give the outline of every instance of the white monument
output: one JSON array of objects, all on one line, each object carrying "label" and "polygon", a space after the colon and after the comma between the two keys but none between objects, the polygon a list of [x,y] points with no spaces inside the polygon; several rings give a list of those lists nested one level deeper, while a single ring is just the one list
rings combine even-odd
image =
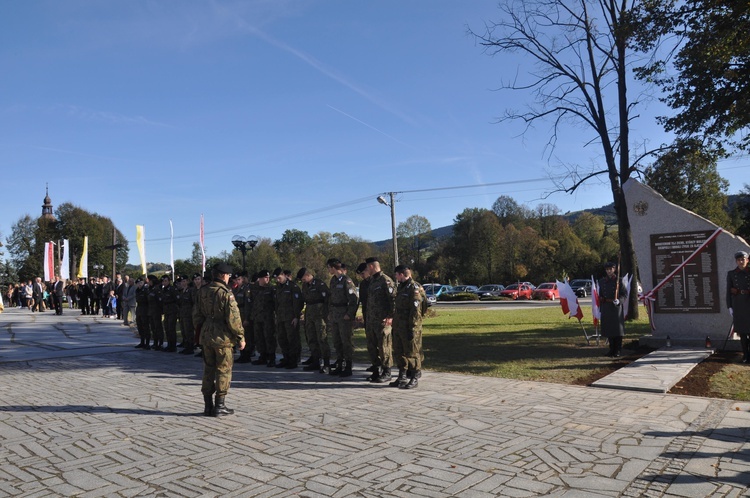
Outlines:
[{"label": "white monument", "polygon": [[[726,306],[726,274],[736,266],[733,254],[740,250],[750,251],[750,246],[742,238],[725,231],[710,221],[668,201],[650,187],[630,178],[623,186],[634,242],[643,293],[651,317],[652,335],[641,338],[639,343],[654,346],[663,346],[668,335],[676,346],[700,346],[710,337],[713,348],[722,348],[729,334],[732,321]],[[726,349],[739,349],[738,341],[730,341]]]}]

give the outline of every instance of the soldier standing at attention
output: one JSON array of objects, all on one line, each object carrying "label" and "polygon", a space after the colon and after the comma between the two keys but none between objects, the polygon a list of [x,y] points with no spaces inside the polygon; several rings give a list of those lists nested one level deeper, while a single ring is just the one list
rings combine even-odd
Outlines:
[{"label": "soldier standing at attention", "polygon": [[[248,287],[247,271],[244,271],[239,273],[237,280],[237,284],[232,290],[235,296],[235,298],[240,314],[243,319],[243,328],[247,331],[247,326],[244,319],[246,315],[246,311],[245,307],[246,303],[246,294],[249,292]],[[251,348],[246,347],[241,353],[239,358],[235,361],[238,363],[247,363],[251,361]],[[247,345],[251,342],[246,340]]]},{"label": "soldier standing at attention", "polygon": [[277,338],[283,357],[275,367],[291,369],[297,368],[300,360],[301,350],[299,331],[298,327],[300,314],[304,305],[300,288],[289,277],[287,273],[280,268],[276,268],[273,273],[276,283],[275,310]]},{"label": "soldier standing at attention", "polygon": [[164,333],[162,322],[162,308],[160,287],[157,277],[153,275],[148,275],[148,310],[151,333],[153,337],[153,345],[151,349],[159,350],[163,347]]},{"label": "soldier standing at attention", "polygon": [[275,305],[275,289],[270,285],[270,272],[267,270],[263,270],[257,273],[257,286],[255,294],[253,298],[253,309],[252,314],[255,337],[255,343],[259,353],[259,359],[251,363],[255,365],[261,365],[265,363],[267,367],[275,367],[276,350],[277,346],[275,330],[275,321],[274,317]]},{"label": "soldier standing at attention", "polygon": [[140,338],[140,344],[135,348],[150,349],[150,339],[151,335],[150,330],[148,307],[148,287],[144,285],[145,283],[143,278],[137,278],[136,283],[135,298],[136,302],[135,315],[137,328]]},{"label": "soldier standing at attention", "polygon": [[[204,399],[204,415],[217,417],[234,414],[234,410],[225,406],[225,398],[231,383],[233,362],[233,347],[236,343],[241,352],[245,347],[244,332],[238,308],[233,294],[227,286],[232,269],[227,263],[217,263],[212,270],[214,282],[200,289],[193,312],[193,321],[200,334],[203,353],[204,368],[201,388]],[[215,402],[211,398],[215,392]]]},{"label": "soldier standing at attention", "polygon": [[740,337],[742,353],[743,353],[743,363],[750,363],[750,268],[749,264],[748,253],[744,251],[740,251],[734,254],[737,266],[736,268],[728,272],[727,279],[727,306],[732,317],[734,330]]},{"label": "soldier standing at attention", "polygon": [[337,258],[330,258],[327,263],[328,270],[331,275],[330,286],[330,295],[328,321],[328,335],[332,336],[337,355],[335,367],[330,371],[330,375],[337,375],[343,377],[352,376],[353,344],[353,321],[356,315],[358,300],[355,286],[352,280],[345,275],[342,263]]},{"label": "soldier standing at attention", "polygon": [[609,342],[609,350],[606,357],[620,357],[622,353],[621,351],[623,338],[625,334],[623,307],[620,298],[627,299],[627,289],[620,285],[619,278],[616,271],[617,264],[608,261],[605,265],[606,276],[598,281],[599,288],[601,319],[601,330],[602,336],[608,338]]},{"label": "soldier standing at attention", "polygon": [[171,280],[168,275],[164,275],[162,279],[161,300],[163,308],[164,320],[164,326],[167,343],[166,347],[161,350],[165,352],[177,352],[177,335],[176,331],[179,309],[178,305],[179,293],[175,286],[171,284]]},{"label": "soldier standing at attention", "polygon": [[366,263],[362,263],[356,268],[356,273],[360,279],[359,290],[359,303],[361,304],[368,356],[372,365],[366,371],[373,372],[379,371],[379,364],[377,341],[374,335],[367,325],[367,318],[366,311],[367,305],[369,284],[371,279],[367,267]]},{"label": "soldier standing at attention", "polygon": [[311,363],[302,369],[306,371],[313,371],[317,370],[321,373],[330,373],[330,349],[325,321],[328,314],[329,289],[324,282],[314,276],[311,271],[306,268],[301,268],[296,275],[297,279],[302,281],[302,295],[305,302],[305,333],[311,353]]},{"label": "soldier standing at attention", "polygon": [[377,343],[379,369],[369,377],[370,382],[379,383],[389,383],[391,378],[392,352],[392,339],[391,332],[394,307],[395,291],[393,280],[381,271],[379,261],[376,257],[366,258],[367,270],[371,276],[368,292],[366,315],[367,319],[367,328],[371,329]]},{"label": "soldier standing at attention", "polygon": [[423,357],[422,346],[422,319],[427,307],[427,301],[425,292],[421,285],[413,280],[411,274],[411,269],[405,265],[400,265],[395,268],[395,274],[398,284],[393,321],[393,356],[399,368],[399,374],[397,379],[388,386],[409,389],[416,388],[420,377]]},{"label": "soldier standing at attention", "polygon": [[194,326],[192,320],[193,307],[195,300],[195,294],[197,290],[192,281],[186,275],[180,278],[180,286],[178,298],[179,317],[183,349],[179,354],[190,354],[194,353]]}]

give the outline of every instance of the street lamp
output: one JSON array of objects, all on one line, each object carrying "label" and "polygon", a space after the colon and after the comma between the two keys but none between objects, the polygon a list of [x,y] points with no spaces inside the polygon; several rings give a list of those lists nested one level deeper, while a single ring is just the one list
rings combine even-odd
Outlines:
[{"label": "street lamp", "polygon": [[104,265],[100,264],[94,264],[93,267],[94,271],[95,269],[97,273],[97,278],[99,278],[100,274],[100,270],[102,270],[104,269]]},{"label": "street lamp", "polygon": [[236,249],[240,250],[242,254],[243,271],[246,271],[246,254],[248,250],[252,251],[258,242],[258,237],[253,235],[249,236],[246,238],[239,235],[235,235],[232,239],[232,243]]},{"label": "street lamp", "polygon": [[376,198],[379,203],[390,207],[391,216],[392,232],[393,249],[394,261],[394,266],[399,266],[398,252],[396,232],[395,209],[395,203],[394,196],[395,192],[389,192],[390,201],[389,203],[382,194]]}]

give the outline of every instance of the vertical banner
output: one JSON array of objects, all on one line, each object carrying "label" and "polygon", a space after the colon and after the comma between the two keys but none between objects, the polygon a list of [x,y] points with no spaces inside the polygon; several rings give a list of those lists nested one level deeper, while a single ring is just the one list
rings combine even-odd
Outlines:
[{"label": "vertical banner", "polygon": [[88,279],[88,236],[84,236],[83,246],[82,253],[77,274],[77,277],[80,278]]},{"label": "vertical banner", "polygon": [[200,230],[199,239],[202,257],[202,276],[205,276],[206,260],[205,250],[204,227],[204,216],[205,215],[201,214],[200,221]]},{"label": "vertical banner", "polygon": [[175,276],[174,265],[174,259],[173,240],[174,236],[173,235],[173,224],[171,219],[169,220],[170,224],[170,264],[172,272],[172,278],[173,282],[176,278]]},{"label": "vertical banner", "polygon": [[147,275],[146,259],[145,252],[145,227],[142,225],[136,225],[136,240],[141,262],[142,272],[143,276]]},{"label": "vertical banner", "polygon": [[44,251],[44,281],[49,282],[53,279],[54,275],[54,244],[51,242],[45,242]]},{"label": "vertical banner", "polygon": [[69,243],[69,239],[63,239],[63,253],[61,262],[60,267],[60,278],[64,281],[70,279],[70,270]]}]

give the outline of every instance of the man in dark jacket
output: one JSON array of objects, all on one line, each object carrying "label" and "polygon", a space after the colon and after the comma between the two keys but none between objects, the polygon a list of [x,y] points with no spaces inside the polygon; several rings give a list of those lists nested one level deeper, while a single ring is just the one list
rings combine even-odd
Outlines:
[{"label": "man in dark jacket", "polygon": [[620,299],[627,299],[627,289],[620,284],[616,269],[617,265],[612,262],[607,262],[605,265],[606,276],[598,281],[599,289],[601,320],[601,335],[609,339],[609,350],[606,356],[611,357],[621,357],[622,343],[625,334],[623,305]]}]

